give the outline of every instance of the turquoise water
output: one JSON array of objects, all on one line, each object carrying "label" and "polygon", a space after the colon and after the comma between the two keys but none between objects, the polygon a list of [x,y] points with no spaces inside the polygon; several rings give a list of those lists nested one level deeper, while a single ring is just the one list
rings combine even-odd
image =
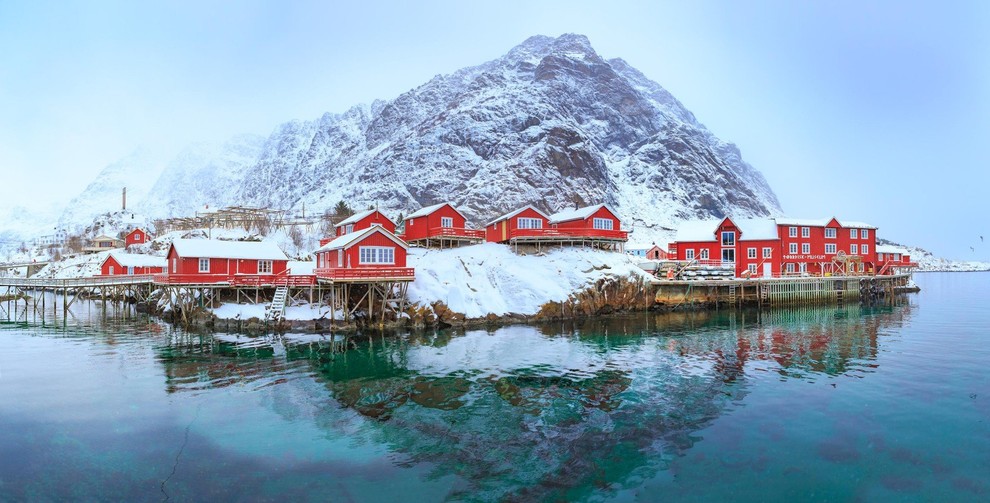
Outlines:
[{"label": "turquoise water", "polygon": [[982,295],[990,283],[990,273],[917,275],[923,293],[904,297],[895,306],[810,309],[769,312],[642,314],[574,325],[514,326],[490,330],[346,336],[291,334],[284,337],[188,334],[133,312],[91,303],[75,304],[68,319],[52,309],[42,317],[5,305],[0,331],[0,500],[501,501],[984,501],[990,499],[990,314]]}]

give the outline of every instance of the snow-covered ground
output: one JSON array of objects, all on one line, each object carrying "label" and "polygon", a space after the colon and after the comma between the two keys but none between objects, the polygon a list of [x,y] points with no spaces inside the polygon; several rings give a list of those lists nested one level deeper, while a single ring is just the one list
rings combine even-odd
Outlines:
[{"label": "snow-covered ground", "polygon": [[636,259],[624,254],[578,248],[555,249],[541,256],[535,255],[522,256],[512,252],[508,246],[491,243],[446,250],[410,248],[408,264],[416,269],[416,280],[408,287],[409,302],[425,305],[438,301],[444,302],[448,308],[471,318],[481,318],[491,313],[499,316],[509,314],[534,315],[546,302],[563,301],[572,293],[582,290],[602,277],[649,277],[646,273],[636,265]]}]

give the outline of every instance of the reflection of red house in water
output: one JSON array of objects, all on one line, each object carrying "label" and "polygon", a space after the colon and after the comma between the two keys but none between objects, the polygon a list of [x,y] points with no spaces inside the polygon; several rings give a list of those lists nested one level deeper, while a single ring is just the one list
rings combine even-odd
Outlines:
[{"label": "reflection of red house in water", "polygon": [[151,240],[151,238],[145,230],[140,228],[135,228],[126,235],[124,239],[125,243],[125,247],[129,247],[133,245],[138,245],[143,244]]},{"label": "reflection of red house in water", "polygon": [[[276,244],[266,241],[229,241],[202,239],[177,239],[170,246],[167,256],[167,273],[156,277],[156,282],[174,284],[221,284],[244,285],[273,285],[286,282],[289,272],[287,268],[288,258]],[[312,283],[312,276],[302,276],[293,280],[301,279],[308,283]]]},{"label": "reflection of red house in water", "polygon": [[466,217],[449,203],[442,203],[425,207],[409,215],[405,220],[403,239],[408,243],[422,244],[426,246],[438,245],[442,248],[446,246],[457,246],[463,244],[479,243],[484,240],[484,231],[466,228]]},{"label": "reflection of red house in water", "polygon": [[315,272],[317,279],[338,282],[402,281],[410,281],[414,279],[414,270],[406,266],[407,244],[382,226],[374,225],[339,237],[325,244],[316,251],[316,267]]},{"label": "reflection of red house in water", "polygon": [[396,228],[395,223],[376,209],[372,209],[357,213],[343,220],[335,225],[335,236],[339,237],[356,231],[368,228],[374,225],[380,225],[394,235]]},{"label": "reflection of red house in water", "polygon": [[112,252],[111,251],[101,265],[101,270],[100,274],[105,276],[120,275],[134,275],[159,274],[164,272],[166,261],[165,257],[159,257],[141,254],[135,254]]}]

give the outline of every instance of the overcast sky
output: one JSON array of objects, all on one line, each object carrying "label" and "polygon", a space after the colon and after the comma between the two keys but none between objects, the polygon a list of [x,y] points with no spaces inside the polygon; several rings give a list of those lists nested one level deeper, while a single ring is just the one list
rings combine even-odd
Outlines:
[{"label": "overcast sky", "polygon": [[833,216],[869,222],[880,227],[880,235],[958,259],[990,260],[989,197],[990,173],[990,2],[831,1],[825,2],[493,2],[487,7],[471,2],[355,2],[350,6],[325,2],[254,1],[84,2],[3,0],[0,7],[0,205],[64,204],[106,166],[142,145],[175,149],[197,140],[219,141],[244,131],[267,135],[281,121],[313,118],[377,99],[391,99],[433,77],[498,57],[533,34],[584,33],[603,58],[621,57],[670,91],[720,138],[738,144],[745,160],[765,174],[788,216],[813,218]]}]

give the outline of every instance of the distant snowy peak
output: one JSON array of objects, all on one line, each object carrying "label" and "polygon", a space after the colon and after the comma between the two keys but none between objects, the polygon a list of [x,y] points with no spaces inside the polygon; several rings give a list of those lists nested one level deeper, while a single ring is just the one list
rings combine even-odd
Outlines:
[{"label": "distant snowy peak", "polygon": [[241,184],[247,168],[256,164],[266,139],[262,136],[245,134],[236,136],[223,143],[197,143],[186,148],[167,164],[147,196],[139,205],[140,209],[150,217],[161,218],[175,216],[190,216],[207,206],[215,208],[238,203],[232,188]]},{"label": "distant snowy peak", "polygon": [[90,184],[76,197],[70,201],[59,220],[58,226],[72,233],[91,224],[96,216],[121,209],[125,206],[124,190],[126,187],[126,205],[129,210],[146,197],[167,162],[167,158],[158,153],[146,148],[139,148],[126,157],[105,167]]}]

